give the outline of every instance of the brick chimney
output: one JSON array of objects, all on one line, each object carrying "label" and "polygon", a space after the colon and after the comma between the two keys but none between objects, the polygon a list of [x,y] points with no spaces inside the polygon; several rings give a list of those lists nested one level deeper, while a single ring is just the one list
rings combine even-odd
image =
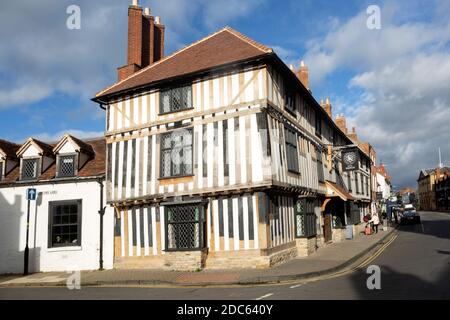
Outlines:
[{"label": "brick chimney", "polygon": [[325,110],[329,116],[331,119],[332,117],[332,107],[330,101],[329,97],[328,99],[327,97],[324,103],[322,99],[321,98],[320,104]]},{"label": "brick chimney", "polygon": [[300,67],[298,71],[297,72],[297,76],[298,78],[307,89],[309,90],[309,73],[307,65],[306,67],[304,62],[303,59],[300,63]]},{"label": "brick chimney", "polygon": [[356,133],[356,128],[354,127],[352,127],[352,132],[347,134],[347,135],[351,140],[357,144],[359,143],[358,137]]},{"label": "brick chimney", "polygon": [[340,129],[342,131],[346,134],[348,133],[346,122],[346,119],[343,114],[338,114],[336,117],[335,122],[336,124]]},{"label": "brick chimney", "polygon": [[127,57],[127,65],[118,68],[118,82],[128,77],[134,73],[163,58],[164,56],[164,33],[165,27],[161,23],[160,18],[151,16],[149,8],[142,9],[138,4],[138,0],[134,0],[128,9],[128,34]]}]

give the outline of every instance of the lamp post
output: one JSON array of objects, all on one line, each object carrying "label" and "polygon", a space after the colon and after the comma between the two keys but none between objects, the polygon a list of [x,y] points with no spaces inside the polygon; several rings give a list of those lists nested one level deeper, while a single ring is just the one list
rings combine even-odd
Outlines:
[{"label": "lamp post", "polygon": [[30,202],[36,200],[37,193],[35,188],[28,188],[26,193],[27,199],[27,213],[26,234],[26,244],[24,252],[24,270],[23,274],[28,276],[29,268],[29,234],[30,214]]}]

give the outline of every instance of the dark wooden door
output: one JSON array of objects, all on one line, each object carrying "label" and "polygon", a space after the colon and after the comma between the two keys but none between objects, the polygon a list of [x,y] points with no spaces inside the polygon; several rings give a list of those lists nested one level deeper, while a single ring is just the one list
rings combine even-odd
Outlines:
[{"label": "dark wooden door", "polygon": [[331,226],[332,228],[331,221],[331,214],[325,214],[324,217],[324,227],[323,225],[324,238],[325,242],[328,242],[332,240],[332,231]]}]

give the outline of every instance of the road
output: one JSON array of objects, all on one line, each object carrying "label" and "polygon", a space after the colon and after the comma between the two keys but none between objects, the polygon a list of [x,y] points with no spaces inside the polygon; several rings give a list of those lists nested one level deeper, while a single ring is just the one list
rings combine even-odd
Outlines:
[{"label": "road", "polygon": [[379,266],[381,271],[380,283],[382,288],[369,290],[366,283],[369,276],[364,269],[334,278],[304,283],[294,283],[279,285],[244,287],[212,288],[143,288],[123,287],[119,288],[105,287],[90,287],[79,290],[69,290],[65,288],[6,288],[0,289],[0,299],[157,299],[178,299],[182,300],[193,299],[199,300],[214,299],[228,300],[245,299],[253,300],[290,299],[450,299],[450,214],[429,212],[421,212],[422,224],[402,226],[396,240],[391,244],[374,260],[369,264]]}]

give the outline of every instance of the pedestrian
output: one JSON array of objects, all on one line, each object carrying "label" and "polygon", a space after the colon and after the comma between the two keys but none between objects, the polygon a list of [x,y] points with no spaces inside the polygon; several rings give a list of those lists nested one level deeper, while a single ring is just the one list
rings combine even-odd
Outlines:
[{"label": "pedestrian", "polygon": [[374,229],[375,233],[378,233],[378,226],[380,222],[379,218],[377,213],[374,213],[372,216],[371,220],[370,220],[373,224]]}]

